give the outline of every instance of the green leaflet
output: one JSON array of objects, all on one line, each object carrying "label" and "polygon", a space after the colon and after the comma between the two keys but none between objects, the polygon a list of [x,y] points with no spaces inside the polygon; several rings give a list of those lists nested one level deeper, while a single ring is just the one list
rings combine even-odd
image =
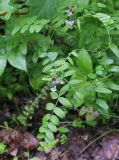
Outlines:
[{"label": "green leaflet", "polygon": [[81,49],[78,56],[76,60],[76,63],[80,71],[88,74],[89,73],[93,72],[93,68],[92,61],[87,51],[88,50],[82,49]]},{"label": "green leaflet", "polygon": [[64,85],[60,90],[60,95],[62,95],[66,93],[67,91],[68,93],[69,88],[70,88],[68,84]]},{"label": "green leaflet", "polygon": [[58,98],[58,94],[55,92],[51,92],[50,94],[52,99],[57,99]]},{"label": "green leaflet", "polygon": [[60,127],[59,126],[58,131],[62,133],[66,133],[69,132],[69,129],[65,127]]},{"label": "green leaflet", "polygon": [[109,107],[105,100],[101,99],[97,99],[96,102],[98,105],[100,107],[105,110],[108,110],[109,108]]},{"label": "green leaflet", "polygon": [[54,140],[54,136],[53,132],[48,129],[47,129],[45,133],[47,138],[50,140]]},{"label": "green leaflet", "polygon": [[118,46],[113,43],[111,43],[110,48],[111,50],[118,59],[119,57],[119,48],[117,47]]},{"label": "green leaflet", "polygon": [[6,147],[7,147],[4,143],[0,142],[0,153],[1,155],[5,153],[6,149]]},{"label": "green leaflet", "polygon": [[58,54],[57,52],[50,52],[46,55],[48,56],[50,61],[53,61],[57,58]]},{"label": "green leaflet", "polygon": [[109,84],[109,87],[110,89],[119,91],[119,85],[115,84],[116,83],[113,83]]},{"label": "green leaflet", "polygon": [[56,125],[59,125],[59,120],[57,116],[53,115],[50,117],[50,121]]},{"label": "green leaflet", "polygon": [[97,18],[103,23],[107,30],[111,30],[113,26],[112,26],[114,22],[111,18],[110,15],[109,15],[102,13],[97,13],[93,16]]},{"label": "green leaflet", "polygon": [[64,106],[68,108],[71,108],[72,106],[71,102],[67,99],[63,97],[61,97],[58,99],[60,103]]},{"label": "green leaflet", "polygon": [[46,110],[53,110],[55,106],[53,103],[47,103],[46,108]]},{"label": "green leaflet", "polygon": [[57,106],[54,110],[54,112],[59,118],[63,119],[65,116],[65,112],[61,109],[58,107]]},{"label": "green leaflet", "polygon": [[111,72],[119,73],[119,66],[114,66],[114,65],[108,70]]},{"label": "green leaflet", "polygon": [[106,88],[102,86],[99,86],[95,88],[95,91],[101,93],[106,93],[109,94],[113,92],[111,90]]},{"label": "green leaflet", "polygon": [[53,132],[57,132],[57,128],[53,123],[49,122],[48,124],[48,128]]}]

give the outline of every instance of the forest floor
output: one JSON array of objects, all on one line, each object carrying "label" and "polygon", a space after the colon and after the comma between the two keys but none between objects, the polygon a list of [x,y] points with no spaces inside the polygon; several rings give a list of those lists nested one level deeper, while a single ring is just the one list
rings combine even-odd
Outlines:
[{"label": "forest floor", "polygon": [[[103,128],[99,128],[91,129],[87,128],[89,129],[85,130],[71,129],[71,130],[68,136],[68,140],[66,144],[57,146],[55,149],[50,150],[46,152],[40,152],[35,149],[31,152],[29,160],[36,160],[31,157],[38,157],[42,160],[119,160],[119,133],[113,130],[107,130]],[[28,145],[31,147],[36,148],[35,143],[37,143],[32,134],[26,132],[26,140],[22,139],[22,140],[18,142],[19,137],[19,133],[18,130],[14,131],[15,132],[12,132],[11,138],[13,138],[12,141],[13,142],[9,144],[10,149],[15,149],[10,151],[11,154],[15,154],[18,149],[17,147],[20,146],[19,151],[19,160],[27,160],[27,158],[24,158],[22,153],[23,149],[21,144],[19,143],[22,143],[28,147]],[[0,160],[11,160],[12,158],[11,156],[5,155],[0,156]],[[2,134],[3,130],[0,131],[0,137]],[[8,137],[8,133],[6,137],[7,139]],[[5,137],[5,133],[4,131],[4,135]]]},{"label": "forest floor", "polygon": [[[4,155],[0,155],[0,160],[13,160],[13,156],[14,156],[18,155],[19,159],[20,160],[36,160],[38,159],[33,159],[33,157],[38,157],[42,160],[119,160],[119,130],[117,129],[110,129],[113,128],[119,128],[118,123],[117,121],[114,125],[111,121],[108,126],[88,127],[81,129],[70,128],[70,133],[69,131],[67,143],[63,145],[59,145],[55,148],[46,152],[41,152],[37,151],[37,147],[39,142],[35,136],[33,135],[36,135],[37,129],[39,126],[39,120],[40,122],[43,114],[44,114],[44,110],[41,106],[39,111],[35,115],[35,119],[33,118],[32,128],[26,130],[25,128],[17,126],[11,121],[11,126],[12,130],[8,130],[4,129],[0,126],[0,141],[4,142],[7,144],[8,148],[8,152]],[[12,117],[12,113],[14,113],[14,107],[9,108],[11,107],[7,107],[1,108],[0,114],[0,118],[3,123],[6,117],[5,118],[6,114],[8,118]],[[28,149],[30,154],[29,158],[24,158],[24,154],[23,156],[24,151],[28,151]],[[11,106],[14,106],[14,104],[9,104]],[[4,108],[8,108],[5,112]],[[7,104],[4,106],[8,105],[8,102]],[[40,119],[38,118],[41,117]],[[57,137],[58,139],[58,134]]]}]

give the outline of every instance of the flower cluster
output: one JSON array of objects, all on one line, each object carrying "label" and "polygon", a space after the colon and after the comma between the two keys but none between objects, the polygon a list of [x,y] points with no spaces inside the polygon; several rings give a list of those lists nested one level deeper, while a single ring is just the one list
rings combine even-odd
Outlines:
[{"label": "flower cluster", "polygon": [[68,8],[70,9],[66,10],[66,13],[69,18],[69,20],[66,20],[65,23],[70,26],[70,29],[73,29],[73,26],[75,22],[72,18],[74,10],[74,8]]},{"label": "flower cluster", "polygon": [[64,82],[60,80],[56,79],[56,77],[53,77],[52,80],[53,85],[54,85],[51,89],[52,92],[56,92],[57,90],[57,85],[61,85],[65,83]]},{"label": "flower cluster", "polygon": [[65,23],[69,25],[72,30],[74,24],[74,20],[66,20]]}]

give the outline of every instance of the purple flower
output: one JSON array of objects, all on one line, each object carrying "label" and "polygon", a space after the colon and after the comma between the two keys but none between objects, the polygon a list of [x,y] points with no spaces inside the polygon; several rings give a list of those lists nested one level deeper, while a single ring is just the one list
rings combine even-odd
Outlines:
[{"label": "purple flower", "polygon": [[72,11],[68,10],[66,12],[68,17],[69,15],[69,17],[72,16],[73,12],[72,14]]},{"label": "purple flower", "polygon": [[53,81],[53,84],[57,85],[60,84],[64,84],[64,82],[56,79],[56,80]]},{"label": "purple flower", "polygon": [[55,80],[54,82],[53,80],[53,84],[60,84],[60,81],[59,80]]},{"label": "purple flower", "polygon": [[73,28],[74,22],[75,24],[74,20],[67,20],[64,22],[70,26],[70,28]]},{"label": "purple flower", "polygon": [[51,90],[52,92],[56,92],[57,90],[56,86],[52,87]]}]

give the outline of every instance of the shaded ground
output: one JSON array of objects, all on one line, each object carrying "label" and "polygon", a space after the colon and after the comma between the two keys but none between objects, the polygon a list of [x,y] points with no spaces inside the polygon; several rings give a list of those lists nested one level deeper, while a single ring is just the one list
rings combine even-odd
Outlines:
[{"label": "shaded ground", "polygon": [[[0,137],[1,139],[3,133],[4,141],[8,141],[9,148],[9,153],[11,154],[15,154],[16,149],[18,152],[20,157],[19,160],[25,160],[27,159],[22,156],[23,149],[34,149],[34,151],[31,151],[31,155],[32,155],[29,160],[33,160],[32,157],[38,157],[42,160],[119,160],[119,132],[112,132],[108,133],[109,131],[110,130],[106,131],[105,129],[100,128],[96,128],[91,130],[90,129],[82,131],[73,129],[70,132],[68,138],[69,138],[67,144],[63,145],[60,145],[54,149],[46,153],[42,152],[36,152],[37,141],[34,136],[27,132],[23,133],[19,131],[14,131],[10,133],[9,134],[12,137],[8,137],[8,134],[7,134],[5,138],[5,132],[1,131],[0,132]],[[2,156],[1,155],[0,160],[4,160],[6,159],[8,160],[13,159],[9,156]],[[96,137],[98,137],[99,137],[98,141],[97,141]],[[86,150],[87,145],[89,145],[90,144],[90,145]],[[82,153],[82,154],[79,153],[83,152]],[[103,136],[101,137],[98,136]],[[20,140],[18,139],[21,138]]]},{"label": "shaded ground", "polygon": [[[40,104],[40,110],[36,111],[34,118],[33,116],[32,125],[33,127],[25,131],[27,129],[21,130],[17,129],[11,119],[12,115],[16,109],[15,107],[8,107],[11,106],[15,106],[15,104],[8,104],[10,103],[5,104],[5,107],[1,108],[0,113],[0,120],[1,122],[7,119],[9,122],[12,128],[15,128],[15,129],[8,131],[7,131],[3,129],[0,130],[0,141],[4,141],[8,146],[8,156],[7,154],[0,156],[0,160],[13,160],[13,156],[18,155],[19,155],[19,160],[28,160],[28,158],[24,158],[23,153],[25,151],[29,151],[30,155],[29,160],[36,160],[38,159],[33,159],[33,157],[37,157],[41,158],[37,160],[119,160],[119,130],[114,131],[110,133],[110,129],[105,127],[105,128],[100,127],[96,128],[90,128],[86,127],[86,129],[71,129],[69,134],[67,143],[64,145],[60,145],[55,148],[55,149],[47,151],[47,153],[37,151],[37,146],[39,142],[38,141],[33,135],[36,135],[37,131],[37,129],[39,126],[39,121],[41,121],[41,119],[45,112],[43,107],[41,107],[41,106],[45,106],[46,101],[44,101]],[[115,127],[118,128],[118,121],[116,121],[114,125],[112,122],[107,125],[113,128]],[[17,103],[20,104],[19,100]],[[71,115],[75,117],[75,112],[74,115]],[[21,102],[25,102],[24,100]],[[72,119],[71,116],[70,119]],[[21,106],[23,105],[22,103]]]},{"label": "shaded ground", "polygon": [[[119,160],[119,134],[118,132],[114,132],[111,134],[106,135],[101,139],[100,139],[91,145],[89,146],[87,150],[84,150],[84,149],[88,144],[94,140],[98,136],[102,135],[107,132],[104,131],[104,129],[99,129],[99,128],[96,130],[84,131],[86,132],[82,133],[81,132],[76,130],[72,130],[69,135],[69,140],[67,144],[63,146],[60,146],[53,150],[52,151],[51,153],[40,156],[42,160]],[[85,151],[81,154],[80,154],[83,150]]]}]

